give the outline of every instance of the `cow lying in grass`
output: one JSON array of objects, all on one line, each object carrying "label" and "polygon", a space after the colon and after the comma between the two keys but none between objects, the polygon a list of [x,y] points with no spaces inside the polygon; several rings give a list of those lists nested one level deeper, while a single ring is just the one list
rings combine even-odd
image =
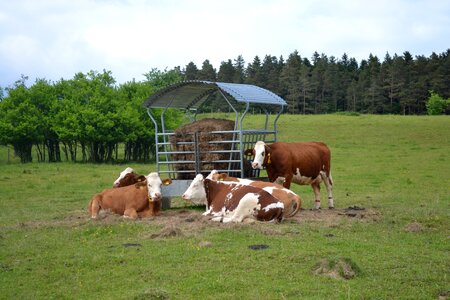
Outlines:
[{"label": "cow lying in grass", "polygon": [[231,182],[236,182],[240,184],[245,185],[256,187],[264,190],[276,198],[283,203],[284,207],[283,213],[283,217],[286,218],[294,216],[301,208],[301,198],[296,194],[290,190],[285,188],[281,185],[277,183],[268,182],[260,181],[255,181],[248,179],[244,179],[232,177],[225,173],[219,173],[216,171],[212,171],[208,178],[216,181]]},{"label": "cow lying in grass", "polygon": [[272,195],[261,188],[241,184],[237,182],[228,182],[212,180],[210,176],[205,179],[202,174],[198,174],[193,181],[182,197],[185,200],[191,201],[195,204],[205,204],[207,211],[202,215],[213,215],[212,221],[229,222],[241,222],[245,220],[274,221],[281,221],[283,217],[284,204]]},{"label": "cow lying in grass", "polygon": [[95,195],[89,203],[88,208],[90,216],[94,219],[98,217],[100,211],[105,210],[105,211],[109,210],[117,214],[122,215],[126,218],[134,219],[157,215],[161,209],[161,201],[162,197],[161,192],[161,188],[162,184],[167,185],[171,183],[171,179],[165,179],[163,183],[158,174],[159,173],[154,172],[145,177],[145,181],[135,183],[135,184],[124,187],[107,189]]},{"label": "cow lying in grass", "polygon": [[146,181],[146,177],[144,175],[140,175],[135,172],[132,168],[128,167],[120,173],[118,178],[114,181],[113,186],[115,188],[128,186],[134,184],[138,182]]}]

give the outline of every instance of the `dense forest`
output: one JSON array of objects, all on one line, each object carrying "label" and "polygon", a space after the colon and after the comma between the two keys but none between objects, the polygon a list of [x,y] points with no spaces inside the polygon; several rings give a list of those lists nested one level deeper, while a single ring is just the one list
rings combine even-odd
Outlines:
[{"label": "dense forest", "polygon": [[[433,53],[430,57],[420,56],[413,57],[409,52],[391,56],[387,53],[382,61],[373,55],[359,63],[345,54],[339,59],[315,52],[311,59],[302,58],[296,50],[286,58],[266,55],[262,60],[257,56],[247,65],[242,56],[221,62],[218,72],[207,59],[199,69],[192,61],[185,66],[162,71],[154,69],[144,75],[145,80],[139,82],[134,80],[118,85],[110,71],[78,73],[71,79],[62,79],[56,82],[40,79],[29,85],[24,75],[9,87],[0,87],[0,144],[12,146],[22,162],[31,162],[33,146],[39,161],[57,162],[62,160],[99,162],[124,161],[146,161],[154,159],[154,127],[142,105],[143,101],[159,89],[182,80],[202,80],[253,84],[271,90],[286,100],[288,104],[285,112],[293,114],[317,114],[341,112],[384,114],[439,114],[449,110],[450,84],[450,49],[440,54]],[[165,116],[166,126],[174,128],[182,122],[183,113],[175,110]],[[223,101],[213,105],[207,104],[203,109],[207,111],[228,109],[228,105]]]}]

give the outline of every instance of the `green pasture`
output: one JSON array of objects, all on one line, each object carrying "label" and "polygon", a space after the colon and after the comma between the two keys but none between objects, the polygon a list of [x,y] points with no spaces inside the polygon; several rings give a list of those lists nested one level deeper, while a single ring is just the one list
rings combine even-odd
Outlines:
[{"label": "green pasture", "polygon": [[[291,188],[303,198],[303,209],[295,220],[286,220],[281,223],[226,224],[212,223],[200,216],[202,209],[189,206],[178,199],[174,199],[172,208],[154,218],[132,221],[113,216],[94,221],[89,219],[86,208],[91,196],[109,186],[126,166],[133,166],[138,172],[147,174],[156,168],[154,164],[102,165],[75,163],[40,163],[20,164],[6,146],[0,147],[0,299],[449,299],[450,292],[450,118],[445,116],[310,115],[283,115],[278,122],[279,141],[325,141],[332,149],[332,170],[336,211],[340,212],[349,207],[357,207],[372,212],[372,216],[357,218],[337,213],[327,218],[326,191],[322,189],[322,211],[317,213],[321,218],[306,218],[314,204],[311,187],[295,185]],[[328,259],[330,266],[341,260],[350,262],[355,273],[347,278],[316,272],[318,264]],[[249,116],[246,127],[259,127],[264,121],[263,116]],[[252,250],[250,245],[267,245],[266,249]]]}]

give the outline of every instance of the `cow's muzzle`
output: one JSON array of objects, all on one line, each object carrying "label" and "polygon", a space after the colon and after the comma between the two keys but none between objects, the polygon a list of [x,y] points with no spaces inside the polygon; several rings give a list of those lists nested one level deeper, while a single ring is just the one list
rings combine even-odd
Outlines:
[{"label": "cow's muzzle", "polygon": [[251,164],[253,169],[261,169],[261,167],[259,163],[257,162],[252,162],[252,164]]}]

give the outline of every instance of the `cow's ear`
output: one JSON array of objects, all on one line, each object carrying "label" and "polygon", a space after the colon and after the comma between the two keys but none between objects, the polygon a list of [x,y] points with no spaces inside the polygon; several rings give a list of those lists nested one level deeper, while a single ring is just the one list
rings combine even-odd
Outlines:
[{"label": "cow's ear", "polygon": [[163,185],[165,185],[166,186],[171,184],[172,183],[172,179],[171,178],[167,178],[163,180],[162,181]]},{"label": "cow's ear", "polygon": [[142,188],[146,186],[146,181],[141,181],[136,183],[135,182],[135,187],[138,189]]},{"label": "cow's ear", "polygon": [[146,177],[142,175],[140,175],[137,179],[138,182],[141,182],[146,180]]},{"label": "cow's ear", "polygon": [[254,156],[254,149],[247,149],[244,151],[244,155],[247,156]]},{"label": "cow's ear", "polygon": [[228,176],[228,174],[223,173],[219,173],[221,174],[218,174],[218,181],[222,181],[225,180]]}]

